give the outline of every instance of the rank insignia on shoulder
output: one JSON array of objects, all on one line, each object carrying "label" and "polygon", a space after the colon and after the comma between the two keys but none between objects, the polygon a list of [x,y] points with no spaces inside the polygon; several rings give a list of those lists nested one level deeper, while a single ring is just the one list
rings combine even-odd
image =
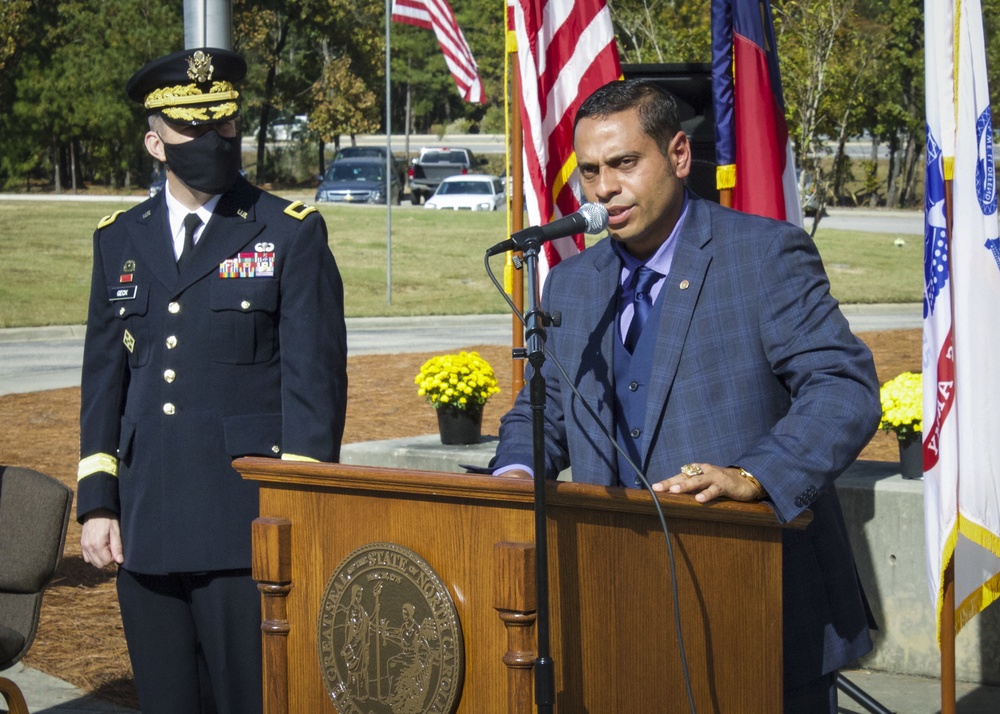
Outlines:
[{"label": "rank insignia on shoulder", "polygon": [[125,210],[119,210],[114,213],[106,216],[102,218],[99,222],[97,226],[98,230],[102,229],[114,223],[121,214],[125,212]]},{"label": "rank insignia on shoulder", "polygon": [[126,329],[123,336],[123,343],[128,351],[131,353],[134,351],[135,344],[135,340],[131,333]]},{"label": "rank insignia on shoulder", "polygon": [[301,201],[295,201],[285,208],[284,213],[298,220],[302,220],[311,213],[318,211],[315,207],[306,205]]}]

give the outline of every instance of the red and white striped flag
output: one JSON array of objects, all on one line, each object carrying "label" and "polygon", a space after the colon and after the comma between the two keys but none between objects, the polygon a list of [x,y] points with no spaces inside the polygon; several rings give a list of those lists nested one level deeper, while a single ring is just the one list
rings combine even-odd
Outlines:
[{"label": "red and white striped flag", "polygon": [[[517,43],[521,93],[520,104],[524,138],[525,202],[530,225],[540,225],[576,211],[580,205],[580,193],[576,159],[572,144],[574,119],[579,106],[594,91],[608,82],[621,78],[621,70],[610,13],[605,0],[507,0],[513,3],[513,20]],[[546,242],[540,259],[540,279],[562,259],[585,248],[582,236]]]},{"label": "red and white striped flag", "polygon": [[433,30],[438,40],[448,67],[463,98],[469,102],[485,103],[486,99],[473,55],[449,5],[445,0],[393,0],[391,15],[393,21]]},{"label": "red and white striped flag", "polygon": [[[925,193],[925,237],[923,453],[928,579],[940,629],[945,569],[954,563],[956,631],[1000,596],[1000,442],[994,433],[1000,417],[1000,371],[995,356],[1000,348],[1000,264],[1000,227],[980,0],[925,0],[925,57],[927,125],[927,173]],[[947,181],[951,181],[953,210],[950,242],[945,197]]]}]

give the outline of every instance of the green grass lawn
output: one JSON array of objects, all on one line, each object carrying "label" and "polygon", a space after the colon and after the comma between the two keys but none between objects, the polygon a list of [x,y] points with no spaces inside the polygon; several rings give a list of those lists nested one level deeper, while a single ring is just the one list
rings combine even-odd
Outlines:
[{"label": "green grass lawn", "polygon": [[[391,305],[387,297],[387,237],[385,208],[357,206],[319,206],[330,231],[330,244],[344,278],[346,314],[351,317],[444,314],[506,313],[506,306],[485,274],[482,258],[487,247],[506,238],[506,213],[439,212],[407,207],[392,211],[391,249]],[[0,201],[0,327],[11,327],[85,323],[89,289],[93,231],[101,217],[131,205],[118,202],[28,201]],[[816,241],[831,278],[832,292],[842,303],[920,302],[922,287],[922,241],[907,236],[904,248],[894,246],[895,235],[820,230]],[[502,279],[503,257],[497,256],[490,264]]]}]

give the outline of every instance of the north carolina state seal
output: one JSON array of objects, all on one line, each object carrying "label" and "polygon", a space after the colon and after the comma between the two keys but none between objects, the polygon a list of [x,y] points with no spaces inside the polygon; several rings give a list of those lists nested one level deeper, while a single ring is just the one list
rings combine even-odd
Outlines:
[{"label": "north carolina state seal", "polygon": [[372,543],[358,548],[340,563],[328,581],[318,617],[318,652],[323,680],[330,696],[340,714],[422,714],[426,712],[454,712],[458,702],[464,673],[464,649],[460,622],[451,595],[437,573],[415,552],[393,543]]}]

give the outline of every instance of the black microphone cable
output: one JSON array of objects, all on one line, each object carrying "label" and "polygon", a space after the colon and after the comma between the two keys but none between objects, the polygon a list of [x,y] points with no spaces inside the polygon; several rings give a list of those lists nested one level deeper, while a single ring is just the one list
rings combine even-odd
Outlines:
[{"label": "black microphone cable", "polygon": [[[634,471],[643,487],[651,494],[666,542],[673,602],[673,612],[678,645],[678,650],[686,693],[691,714],[696,714],[683,636],[679,602],[678,582],[675,559],[668,525],[656,492],[652,488],[644,472],[634,461],[605,426],[589,403],[585,401],[560,362],[548,348],[544,348],[543,352],[560,373],[563,379],[608,440]],[[484,258],[485,269],[488,276],[521,324],[525,327],[525,318],[492,272],[488,253]],[[515,260],[515,267],[521,269],[520,260]]]}]

